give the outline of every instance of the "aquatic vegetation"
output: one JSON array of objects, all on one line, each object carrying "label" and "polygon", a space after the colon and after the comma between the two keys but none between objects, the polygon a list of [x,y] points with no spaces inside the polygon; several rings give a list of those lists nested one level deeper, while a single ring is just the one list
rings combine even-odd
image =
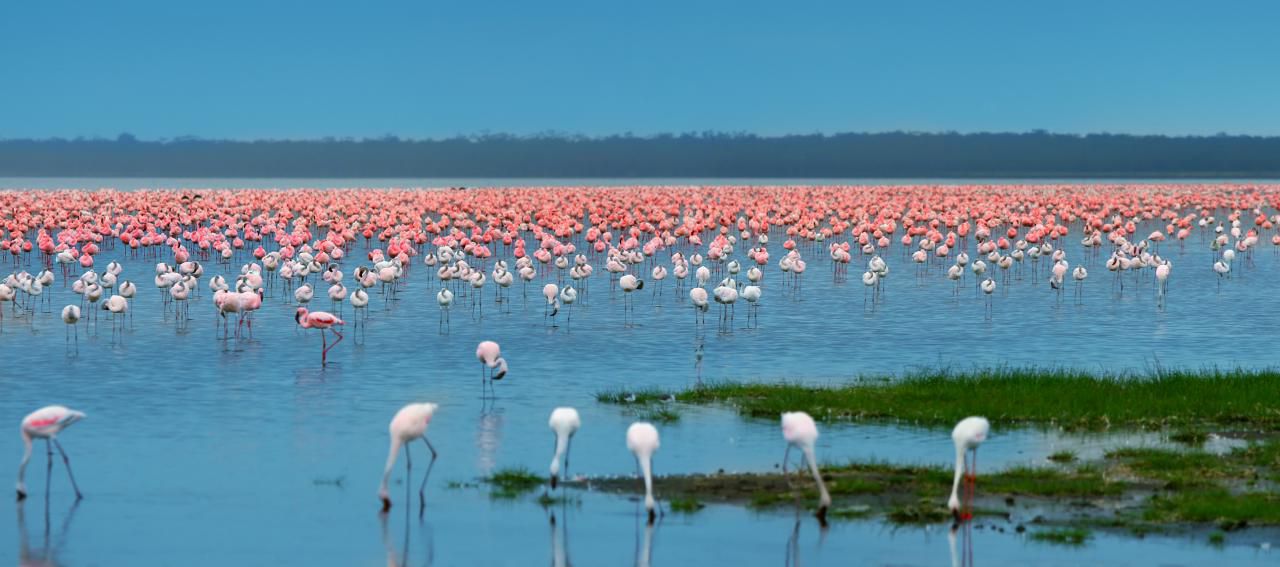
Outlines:
[{"label": "aquatic vegetation", "polygon": [[1078,527],[1062,528],[1036,531],[1029,534],[1028,539],[1035,541],[1061,545],[1076,546],[1084,545],[1088,540],[1092,538],[1092,534],[1089,530]]},{"label": "aquatic vegetation", "polygon": [[505,496],[512,496],[531,491],[544,484],[545,477],[536,475],[524,467],[500,469],[481,480],[493,487],[493,493]]},{"label": "aquatic vegetation", "polygon": [[901,524],[931,524],[944,522],[951,519],[951,513],[945,506],[941,506],[936,502],[926,500],[911,504],[895,507],[886,514],[886,518],[891,522]]},{"label": "aquatic vegetation", "polygon": [[689,497],[674,498],[669,502],[669,506],[672,511],[687,514],[694,513],[703,509],[706,505],[696,499]]},{"label": "aquatic vegetation", "polygon": [[[1280,429],[1280,375],[1274,370],[1244,370],[1166,371],[1156,375],[1097,374],[1071,369],[998,368],[963,372],[944,370],[919,372],[900,377],[863,378],[842,386],[811,386],[796,384],[715,383],[673,394],[679,402],[700,404],[721,403],[732,405],[744,415],[772,419],[784,411],[805,411],[819,420],[892,419],[924,424],[949,425],[969,415],[984,415],[997,424],[1051,423],[1070,428],[1105,428],[1119,426],[1153,427],[1212,423]],[[649,392],[649,396],[662,397],[661,393]]]},{"label": "aquatic vegetation", "polygon": [[1068,450],[1061,450],[1051,454],[1046,458],[1049,460],[1056,463],[1070,463],[1077,460],[1077,455],[1074,451]]},{"label": "aquatic vegetation", "polygon": [[1189,429],[1176,432],[1170,435],[1170,440],[1179,443],[1191,446],[1202,446],[1207,440],[1209,435],[1205,431],[1196,429]]}]

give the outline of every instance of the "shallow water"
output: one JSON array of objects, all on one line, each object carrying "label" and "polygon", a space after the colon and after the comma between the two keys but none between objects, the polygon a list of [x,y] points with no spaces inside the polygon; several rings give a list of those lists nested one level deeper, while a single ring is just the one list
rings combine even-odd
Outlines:
[{"label": "shallow water", "polygon": [[[1157,308],[1149,270],[1117,297],[1102,258],[1087,260],[1074,237],[1065,242],[1069,260],[1091,268],[1082,303],[1077,306],[1070,282],[1061,301],[1025,267],[1024,279],[995,293],[990,322],[970,274],[957,296],[937,265],[921,280],[895,243],[883,305],[864,307],[858,255],[848,282],[834,283],[823,249],[803,250],[811,265],[797,294],[772,264],[766,272],[759,328],[744,330],[746,307],[739,304],[733,332],[717,334],[715,307],[701,331],[670,277],[660,298],[651,285],[635,294],[636,325],[623,326],[621,292],[612,294],[603,268],[590,280],[590,294],[557,329],[544,326],[539,281],[525,302],[517,282],[508,305],[495,304],[491,282],[485,287],[482,311],[472,311],[470,296],[458,297],[447,335],[439,335],[434,271],[416,261],[396,302],[373,293],[367,325],[357,334],[350,306],[345,306],[347,339],[330,353],[330,367],[320,368],[320,338],[293,325],[293,306],[271,297],[257,315],[252,340],[218,341],[207,279],[248,260],[247,255],[228,268],[210,260],[187,322],[176,324],[151,282],[155,258],[130,258],[122,248],[98,254],[99,270],[116,258],[139,288],[124,335],[113,338],[107,312],[80,325],[78,347],[69,347],[57,310],[79,300],[58,276],[47,312],[4,314],[0,351],[8,371],[0,376],[0,422],[13,423],[42,404],[61,403],[89,413],[61,437],[87,498],[73,511],[63,468],[55,467],[48,525],[61,563],[68,564],[388,564],[409,536],[409,565],[519,565],[546,561],[553,548],[546,512],[530,499],[494,502],[480,490],[450,490],[450,481],[470,481],[499,467],[524,466],[542,474],[553,450],[546,416],[557,405],[577,406],[584,428],[573,441],[571,473],[631,474],[635,465],[622,440],[634,410],[595,402],[596,391],[619,388],[682,388],[703,380],[738,379],[841,383],[861,374],[898,373],[918,367],[1058,366],[1139,371],[1156,367],[1273,367],[1271,310],[1280,261],[1267,243],[1219,289],[1204,238],[1197,230],[1182,253],[1175,242],[1164,245],[1175,266],[1166,307]],[[785,564],[794,517],[714,505],[694,516],[669,515],[653,532],[653,565],[715,564]],[[1181,564],[1275,562],[1275,556],[1231,541],[1221,550],[1188,538],[1133,538],[1100,534],[1082,549],[1049,546],[978,529],[973,536],[975,562],[998,564]],[[775,422],[742,419],[726,408],[680,407],[681,421],[663,426],[656,473],[771,470],[779,464],[783,447]],[[944,564],[951,559],[945,530],[896,529],[874,522],[838,523],[824,535],[806,518],[795,547],[803,564]],[[428,513],[405,524],[403,485],[393,487],[395,502],[384,538],[375,495],[387,448],[386,423],[400,406],[415,399],[442,404],[428,434],[441,454],[431,474]],[[914,463],[949,463],[953,452],[947,430],[881,423],[824,426],[818,454],[825,461],[872,458]],[[637,562],[636,503],[620,496],[587,495],[556,524],[569,532],[568,556],[582,565]],[[1068,447],[1088,458],[1111,446],[1161,444],[1159,434],[1085,435],[1022,428],[998,432],[981,448],[985,466],[1043,462],[1046,455]],[[33,499],[20,508],[26,517],[0,513],[0,529],[36,553],[44,547],[44,451],[40,446],[27,477]],[[474,345],[485,338],[499,341],[512,369],[493,402],[482,402]],[[0,449],[15,465],[22,448],[17,434],[0,436]],[[425,468],[425,448],[417,446],[415,476]],[[700,344],[705,352],[699,371],[693,354]],[[326,297],[312,302],[313,309],[331,309]],[[364,258],[364,241],[348,257]],[[0,274],[16,269],[7,257]]]}]

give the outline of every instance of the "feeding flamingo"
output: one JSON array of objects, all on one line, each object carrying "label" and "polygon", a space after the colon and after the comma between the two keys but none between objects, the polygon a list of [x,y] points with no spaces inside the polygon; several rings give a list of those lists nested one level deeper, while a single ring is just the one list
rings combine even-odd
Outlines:
[{"label": "feeding flamingo", "polygon": [[[948,506],[957,524],[972,518],[972,509],[976,486],[977,469],[976,458],[977,449],[987,438],[991,428],[987,418],[974,416],[963,419],[954,428],[952,436],[956,451],[955,472],[953,487],[948,502]],[[962,476],[965,482],[963,509],[959,492]],[[973,454],[971,463],[968,454]]]},{"label": "feeding flamingo", "polygon": [[579,430],[581,422],[577,410],[571,407],[559,407],[554,409],[550,416],[549,425],[555,435],[555,451],[550,466],[550,486],[553,490],[557,487],[561,466],[561,460],[563,457],[565,475],[568,476],[569,456],[570,445],[573,435]]},{"label": "feeding flamingo", "polygon": [[17,499],[20,501],[26,498],[27,494],[24,481],[25,469],[31,457],[33,439],[45,439],[49,470],[53,465],[53,448],[56,447],[61,455],[77,500],[84,498],[73,476],[68,456],[56,436],[72,424],[86,417],[84,413],[59,405],[50,405],[37,410],[29,414],[21,420],[20,431],[24,447],[24,454],[19,466],[17,482]]},{"label": "feeding flamingo", "polygon": [[648,523],[653,523],[655,519],[656,500],[654,496],[652,470],[652,458],[659,447],[659,435],[657,430],[652,424],[645,422],[637,422],[630,425],[626,433],[626,441],[627,447],[634,455],[644,483],[645,491],[644,505],[647,511]]},{"label": "feeding flamingo", "polygon": [[[411,481],[412,467],[409,444],[419,438],[425,443],[431,454],[431,467],[439,455],[425,434],[438,406],[434,403],[413,403],[405,406],[396,413],[389,425],[390,448],[378,494],[384,512],[390,509],[392,505],[387,486],[399,452],[403,446],[406,460],[406,492]],[[430,474],[430,465],[419,489],[420,505],[425,510],[425,487]]]},{"label": "feeding flamingo", "polygon": [[787,468],[790,450],[794,447],[801,451],[819,490],[819,506],[816,514],[820,521],[825,524],[827,511],[831,503],[830,496],[819,472],[815,454],[815,445],[819,434],[815,423],[811,416],[804,412],[786,412],[781,415],[781,425],[783,437],[787,442],[783,463],[783,475],[787,477]]}]

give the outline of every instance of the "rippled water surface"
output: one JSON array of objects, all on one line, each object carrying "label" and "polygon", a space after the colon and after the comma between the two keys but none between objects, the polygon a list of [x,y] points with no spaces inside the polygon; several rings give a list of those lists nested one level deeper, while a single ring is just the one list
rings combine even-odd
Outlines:
[{"label": "rippled water surface", "polygon": [[[1060,299],[1029,271],[993,296],[991,321],[969,275],[957,295],[937,265],[921,277],[895,244],[883,304],[865,306],[857,253],[847,282],[835,283],[823,248],[802,249],[811,264],[798,293],[773,265],[767,269],[758,329],[745,329],[745,305],[739,305],[732,333],[717,333],[715,306],[702,330],[671,280],[635,293],[636,324],[623,326],[621,298],[601,268],[590,281],[590,294],[552,329],[544,324],[539,281],[524,300],[517,282],[506,305],[494,302],[492,283],[485,287],[482,308],[460,295],[447,334],[439,334],[435,271],[415,262],[395,302],[374,293],[366,326],[356,333],[350,306],[343,307],[347,337],[320,366],[320,336],[294,327],[293,306],[270,296],[256,319],[252,339],[220,341],[206,280],[239,267],[209,261],[188,321],[176,322],[152,284],[154,260],[105,249],[97,262],[120,260],[140,289],[123,335],[113,336],[108,312],[80,324],[77,348],[56,311],[80,300],[60,278],[50,291],[51,306],[25,315],[6,306],[0,338],[0,422],[16,425],[24,414],[47,403],[61,403],[89,413],[61,437],[87,498],[76,507],[60,465],[46,505],[42,445],[27,474],[32,500],[0,518],[0,534],[16,534],[16,556],[68,565],[168,564],[479,565],[577,564],[738,565],[951,564],[951,543],[943,529],[897,529],[873,521],[836,524],[824,533],[807,517],[797,529],[793,515],[715,505],[693,516],[670,514],[652,530],[637,522],[637,502],[624,497],[590,494],[556,513],[556,524],[533,499],[492,500],[481,489],[449,488],[502,467],[521,466],[544,472],[553,446],[546,416],[558,404],[578,407],[584,426],[573,442],[574,474],[632,474],[635,465],[622,440],[633,410],[594,401],[600,390],[644,387],[683,388],[703,378],[840,383],[862,374],[900,373],[919,367],[1055,366],[1142,371],[1156,367],[1273,367],[1275,283],[1280,262],[1267,242],[1220,287],[1203,234],[1195,233],[1185,247],[1165,242],[1163,254],[1175,263],[1166,306],[1158,309],[1150,272],[1128,277],[1119,296],[1102,261],[1085,256],[1075,237],[1064,243],[1069,260],[1092,270],[1079,303],[1071,286]],[[977,564],[1274,564],[1277,557],[1248,544],[1214,548],[1180,537],[1138,539],[1101,533],[1079,550],[1032,543],[1015,534],[975,529],[971,539]],[[663,425],[657,473],[772,470],[784,450],[775,422],[742,419],[726,408],[686,407],[677,423]],[[387,422],[400,405],[417,400],[441,403],[428,435],[441,454],[432,471],[426,514],[405,516],[403,467],[394,474],[396,507],[385,520],[377,514],[376,490],[387,447]],[[874,458],[916,463],[947,463],[952,453],[948,432],[902,424],[852,424],[824,427],[818,453],[825,461]],[[1087,457],[1117,444],[1160,444],[1159,434],[1084,436],[1029,429],[997,432],[982,448],[986,464],[1037,463],[1056,450],[1073,447]],[[512,369],[492,402],[482,402],[475,344],[486,339],[499,341]],[[0,456],[17,465],[22,443],[15,432],[0,436]],[[319,286],[313,308],[331,309]],[[348,257],[364,258],[363,239]],[[6,257],[0,274],[17,269]],[[78,186],[115,185],[78,180]]]}]

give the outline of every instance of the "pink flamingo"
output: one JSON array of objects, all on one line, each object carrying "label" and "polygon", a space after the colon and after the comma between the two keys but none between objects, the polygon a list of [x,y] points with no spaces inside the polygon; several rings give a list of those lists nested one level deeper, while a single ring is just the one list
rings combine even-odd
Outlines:
[{"label": "pink flamingo", "polygon": [[24,446],[24,454],[18,470],[17,489],[17,500],[22,501],[27,495],[24,480],[25,469],[32,455],[32,438],[44,439],[46,443],[49,470],[53,465],[53,447],[57,448],[62,457],[77,499],[84,498],[73,476],[68,456],[56,438],[57,434],[74,423],[86,417],[84,413],[58,405],[51,405],[35,411],[25,417],[21,422],[20,430]]},{"label": "pink flamingo", "polygon": [[[343,320],[328,312],[316,311],[309,311],[304,307],[299,307],[295,315],[295,321],[305,329],[316,328],[320,330],[324,344],[322,352],[322,366],[326,364],[328,351],[342,341],[343,337],[333,326],[346,324]],[[325,330],[331,331],[338,338],[333,345],[328,345]]]},{"label": "pink flamingo", "polygon": [[495,341],[483,341],[477,346],[476,357],[482,364],[482,398],[486,383],[491,390],[493,388],[492,381],[503,379],[508,369],[507,364],[500,352],[500,346]]}]

